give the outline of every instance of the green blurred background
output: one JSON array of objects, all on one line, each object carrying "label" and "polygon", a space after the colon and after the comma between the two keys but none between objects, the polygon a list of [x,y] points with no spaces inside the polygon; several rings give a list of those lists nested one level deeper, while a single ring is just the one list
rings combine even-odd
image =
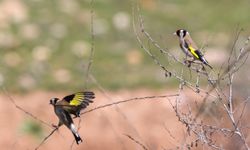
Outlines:
[{"label": "green blurred background", "polygon": [[[87,66],[91,48],[91,39],[90,24],[91,9],[90,0],[1,0],[0,6],[0,84],[7,86],[10,91],[55,90],[78,90],[84,87],[86,67]],[[146,29],[161,45],[174,51],[178,49],[178,45],[177,38],[171,35],[175,30],[180,28],[184,28],[188,29],[199,46],[205,43],[208,51],[212,49],[207,55],[208,59],[215,66],[222,59],[224,54],[235,36],[235,32],[239,26],[244,29],[240,38],[244,38],[249,34],[250,18],[250,0],[176,0],[140,0],[141,12],[145,20]],[[131,1],[121,0],[94,0],[94,31],[95,37],[94,46],[95,50],[94,55],[94,61],[91,69],[91,73],[102,86],[109,90],[141,88],[161,88],[175,82],[173,79],[166,79],[163,72],[160,69],[145,52],[141,50],[132,28],[132,5]],[[94,89],[96,85],[90,82],[89,87]],[[161,56],[162,64],[168,62]],[[218,57],[216,60],[214,56]]]}]

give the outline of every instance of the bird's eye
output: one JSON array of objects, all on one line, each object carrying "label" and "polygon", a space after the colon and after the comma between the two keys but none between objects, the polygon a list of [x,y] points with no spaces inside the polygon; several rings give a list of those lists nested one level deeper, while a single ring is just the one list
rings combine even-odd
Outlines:
[{"label": "bird's eye", "polygon": [[186,31],[184,29],[183,33],[183,37],[187,36],[186,35]]},{"label": "bird's eye", "polygon": [[50,100],[50,104],[57,104],[55,103],[59,100],[57,98],[53,98]]}]

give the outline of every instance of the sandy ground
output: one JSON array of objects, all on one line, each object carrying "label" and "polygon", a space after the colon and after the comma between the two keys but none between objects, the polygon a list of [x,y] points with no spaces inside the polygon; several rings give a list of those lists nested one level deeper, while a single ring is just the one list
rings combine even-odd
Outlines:
[{"label": "sandy ground", "polygon": [[[84,142],[79,145],[74,144],[72,148],[71,146],[74,141],[71,133],[67,128],[63,126],[48,139],[39,149],[43,150],[58,149],[62,150],[75,149],[102,150],[123,150],[142,149],[140,146],[126,136],[124,135],[129,135],[150,149],[156,150],[173,148],[174,149],[182,142],[185,130],[185,126],[179,122],[172,107],[167,99],[147,99],[149,100],[133,101],[111,106],[88,113],[81,116],[80,130],[79,132],[84,141]],[[41,138],[37,138],[33,135],[26,133],[20,132],[20,128],[25,120],[30,119],[35,120],[15,107],[5,95],[0,95],[0,134],[0,146],[6,149],[19,149],[17,150],[35,149],[43,139]],[[61,98],[66,95],[72,93],[57,93],[39,91],[23,95],[11,95],[17,104],[35,116],[49,124],[57,124],[58,119],[55,115],[52,107],[49,103],[49,99],[53,97],[57,97]],[[96,98],[93,103],[85,110],[89,110],[95,107],[116,101],[137,97],[158,95],[175,94],[174,92],[159,91],[157,92],[146,90],[137,90],[131,91],[108,92],[104,94],[96,91]],[[41,124],[44,131],[44,136],[48,135],[52,129],[45,125]],[[78,119],[74,120],[76,125],[78,124]]]}]

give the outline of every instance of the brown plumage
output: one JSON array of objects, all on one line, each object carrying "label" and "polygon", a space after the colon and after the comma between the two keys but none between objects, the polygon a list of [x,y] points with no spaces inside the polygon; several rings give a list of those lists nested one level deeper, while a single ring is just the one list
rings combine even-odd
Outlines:
[{"label": "brown plumage", "polygon": [[204,56],[198,48],[194,41],[192,39],[188,31],[187,31],[183,29],[178,29],[180,30],[177,30],[174,34],[178,36],[179,38],[179,40],[180,46],[182,50],[186,55],[187,56],[191,57],[197,60],[199,60],[204,64],[211,68],[212,70],[212,65],[211,67],[207,61]]}]

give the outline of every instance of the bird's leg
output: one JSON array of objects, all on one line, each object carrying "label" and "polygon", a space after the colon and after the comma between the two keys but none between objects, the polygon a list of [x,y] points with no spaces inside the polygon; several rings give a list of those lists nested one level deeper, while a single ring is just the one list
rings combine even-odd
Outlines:
[{"label": "bird's leg", "polygon": [[188,60],[188,55],[186,55],[186,57],[184,61],[185,64],[189,67],[191,67],[191,62],[194,60]]},{"label": "bird's leg", "polygon": [[187,55],[185,55],[186,57],[184,59],[184,63],[187,64],[188,60],[187,59]]},{"label": "bird's leg", "polygon": [[193,61],[188,61],[188,67],[191,67],[191,65]]},{"label": "bird's leg", "polygon": [[190,66],[191,68],[191,64],[195,61],[193,59],[191,60],[186,60],[186,62],[185,62],[189,68]]},{"label": "bird's leg", "polygon": [[53,124],[51,124],[53,128],[58,129],[59,126],[52,123]]},{"label": "bird's leg", "polygon": [[80,117],[80,113],[76,113],[78,114],[74,114],[73,119]]},{"label": "bird's leg", "polygon": [[80,117],[80,112],[78,112],[76,116],[76,117]]},{"label": "bird's leg", "polygon": [[201,67],[202,71],[206,71],[204,65],[202,63],[202,69]]},{"label": "bird's leg", "polygon": [[52,124],[52,128],[53,126],[56,130],[57,129],[63,124],[59,121],[58,125]]}]

